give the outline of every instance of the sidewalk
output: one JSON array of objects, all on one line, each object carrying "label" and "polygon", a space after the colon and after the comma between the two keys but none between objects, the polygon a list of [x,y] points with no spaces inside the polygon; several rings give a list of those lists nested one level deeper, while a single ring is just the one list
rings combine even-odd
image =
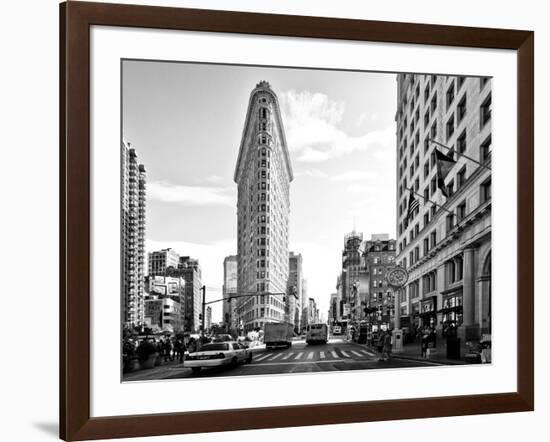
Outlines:
[{"label": "sidewalk", "polygon": [[464,365],[467,363],[462,359],[447,359],[446,354],[446,350],[445,345],[438,345],[436,354],[432,355],[428,358],[421,358],[421,347],[419,343],[414,343],[412,344],[408,344],[403,346],[403,351],[398,353],[392,353],[392,357],[394,358],[411,360],[428,361],[441,364],[442,365]]},{"label": "sidewalk", "polygon": [[[438,346],[437,353],[429,358],[422,358],[420,344],[414,343],[412,344],[408,344],[403,347],[403,351],[398,353],[392,352],[391,354],[391,358],[396,359],[411,360],[416,361],[429,362],[440,365],[466,365],[467,363],[462,359],[458,360],[446,358],[446,350],[444,345]],[[360,344],[355,342],[347,341],[363,348],[365,348],[371,351],[375,354],[377,353],[376,348],[368,346],[367,344]]]},{"label": "sidewalk", "polygon": [[123,382],[132,381],[156,380],[162,378],[161,374],[165,374],[169,372],[182,370],[184,365],[177,360],[173,361],[169,361],[163,362],[163,364],[159,366],[156,366],[150,369],[142,369],[138,370],[128,373],[124,373],[122,379]]}]

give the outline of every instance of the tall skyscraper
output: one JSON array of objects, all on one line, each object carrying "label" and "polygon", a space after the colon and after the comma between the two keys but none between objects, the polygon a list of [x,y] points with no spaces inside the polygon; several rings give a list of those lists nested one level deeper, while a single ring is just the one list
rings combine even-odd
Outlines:
[{"label": "tall skyscraper", "polygon": [[299,332],[301,320],[302,300],[302,279],[303,275],[302,270],[302,258],[301,254],[295,254],[294,252],[290,252],[289,259],[289,273],[286,305],[288,320],[286,321],[294,325],[295,331]]},{"label": "tall skyscraper", "polygon": [[228,331],[235,331],[237,326],[236,310],[237,302],[236,298],[231,299],[230,301],[226,301],[230,296],[237,294],[237,268],[238,264],[236,255],[232,255],[225,257],[223,264],[224,272],[224,280],[222,294],[224,300],[223,305],[223,314],[222,319]]},{"label": "tall skyscraper", "polygon": [[201,324],[200,316],[202,313],[202,295],[201,291],[202,285],[202,273],[199,261],[188,256],[181,256],[179,259],[178,269],[173,273],[182,276],[185,281],[185,299],[184,312],[185,318],[184,329],[188,332],[199,332]]},{"label": "tall skyscraper", "polygon": [[146,174],[145,167],[139,163],[135,149],[131,148],[129,143],[123,141],[121,145],[122,155],[122,193],[121,240],[122,258],[121,281],[123,318],[125,326],[132,327],[144,325],[144,271],[145,237],[145,212]]},{"label": "tall skyscraper", "polygon": [[238,294],[257,294],[249,297],[239,298],[237,312],[245,331],[263,327],[263,323],[285,321],[285,297],[288,279],[289,257],[288,240],[289,236],[290,186],[293,176],[278,100],[276,95],[267,82],[261,81],[251,93],[234,176],[234,180],[238,187]]},{"label": "tall skyscraper", "polygon": [[365,274],[365,270],[361,261],[361,247],[363,239],[363,234],[354,230],[344,236],[344,248],[342,252],[342,275],[341,279],[342,287],[342,297],[344,304],[344,311],[343,320],[354,322],[360,319],[361,302],[358,293],[358,288]]},{"label": "tall skyscraper", "polygon": [[[396,115],[397,151],[397,262],[409,271],[409,280],[400,294],[399,302],[401,327],[433,326],[439,335],[450,324],[456,326],[462,341],[479,338],[481,333],[488,333],[491,329],[490,301],[491,293],[491,119],[492,94],[490,78],[401,74],[397,78],[397,111]],[[412,189],[419,206],[408,214]],[[453,159],[443,162],[441,153]]]}]

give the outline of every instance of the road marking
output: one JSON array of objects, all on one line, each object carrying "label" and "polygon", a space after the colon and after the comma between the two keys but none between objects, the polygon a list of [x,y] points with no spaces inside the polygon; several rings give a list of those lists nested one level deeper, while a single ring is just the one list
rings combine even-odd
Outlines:
[{"label": "road marking", "polygon": [[314,356],[314,352],[310,352],[307,357],[308,360],[312,360]]},{"label": "road marking", "polygon": [[301,351],[300,353],[298,353],[294,359],[296,359],[294,360],[300,359],[303,354]]},{"label": "road marking", "polygon": [[322,350],[320,353],[320,357],[321,359],[325,359],[325,354]]},{"label": "road marking", "polygon": [[282,358],[282,360],[286,360],[290,358],[290,357],[295,353],[291,352],[287,354]]},{"label": "road marking", "polygon": [[271,354],[273,353],[269,353],[265,355],[257,358],[253,358],[257,361],[261,361],[273,355]]},{"label": "road marking", "polygon": [[355,354],[356,356],[363,357],[363,355],[355,351],[351,351],[351,353]]},{"label": "road marking", "polygon": [[334,358],[338,358],[338,356],[336,352],[335,351],[331,351],[331,353]]},{"label": "road marking", "polygon": [[349,354],[342,350],[340,350],[340,351],[344,357],[348,357],[349,359],[350,355]]},{"label": "road marking", "polygon": [[284,354],[282,353],[277,353],[279,354],[275,354],[272,358],[268,359],[268,361],[272,361],[278,358]]},{"label": "road marking", "polygon": [[372,352],[373,351],[362,350],[362,352],[369,356],[376,356],[376,353]]}]

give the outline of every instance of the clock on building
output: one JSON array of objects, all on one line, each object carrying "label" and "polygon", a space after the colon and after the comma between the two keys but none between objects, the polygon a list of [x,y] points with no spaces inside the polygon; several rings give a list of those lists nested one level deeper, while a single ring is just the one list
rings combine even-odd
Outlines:
[{"label": "clock on building", "polygon": [[396,287],[401,287],[405,285],[407,281],[409,276],[407,271],[404,267],[397,266],[390,269],[386,274],[386,279],[389,285]]}]

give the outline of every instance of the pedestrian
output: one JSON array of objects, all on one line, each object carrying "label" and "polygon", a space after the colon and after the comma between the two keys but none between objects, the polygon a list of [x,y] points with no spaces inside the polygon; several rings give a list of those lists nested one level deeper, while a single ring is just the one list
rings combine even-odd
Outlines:
[{"label": "pedestrian", "polygon": [[389,332],[385,332],[384,337],[383,349],[382,358],[384,361],[388,361],[390,358],[391,351],[392,345],[392,337],[390,333]]},{"label": "pedestrian", "polygon": [[385,331],[383,330],[381,330],[378,335],[377,344],[377,352],[379,353],[380,357],[379,356],[379,361],[382,361],[383,359],[383,354],[385,338]]},{"label": "pedestrian", "polygon": [[179,362],[182,363],[184,362],[185,354],[187,350],[185,343],[186,342],[182,340],[180,343],[180,347]]},{"label": "pedestrian", "polygon": [[169,338],[168,337],[164,343],[164,361],[173,361],[173,358],[171,353],[172,351],[172,344]]},{"label": "pedestrian", "polygon": [[421,357],[425,359],[427,356],[427,352],[429,336],[428,331],[426,326],[423,330],[421,337]]}]

